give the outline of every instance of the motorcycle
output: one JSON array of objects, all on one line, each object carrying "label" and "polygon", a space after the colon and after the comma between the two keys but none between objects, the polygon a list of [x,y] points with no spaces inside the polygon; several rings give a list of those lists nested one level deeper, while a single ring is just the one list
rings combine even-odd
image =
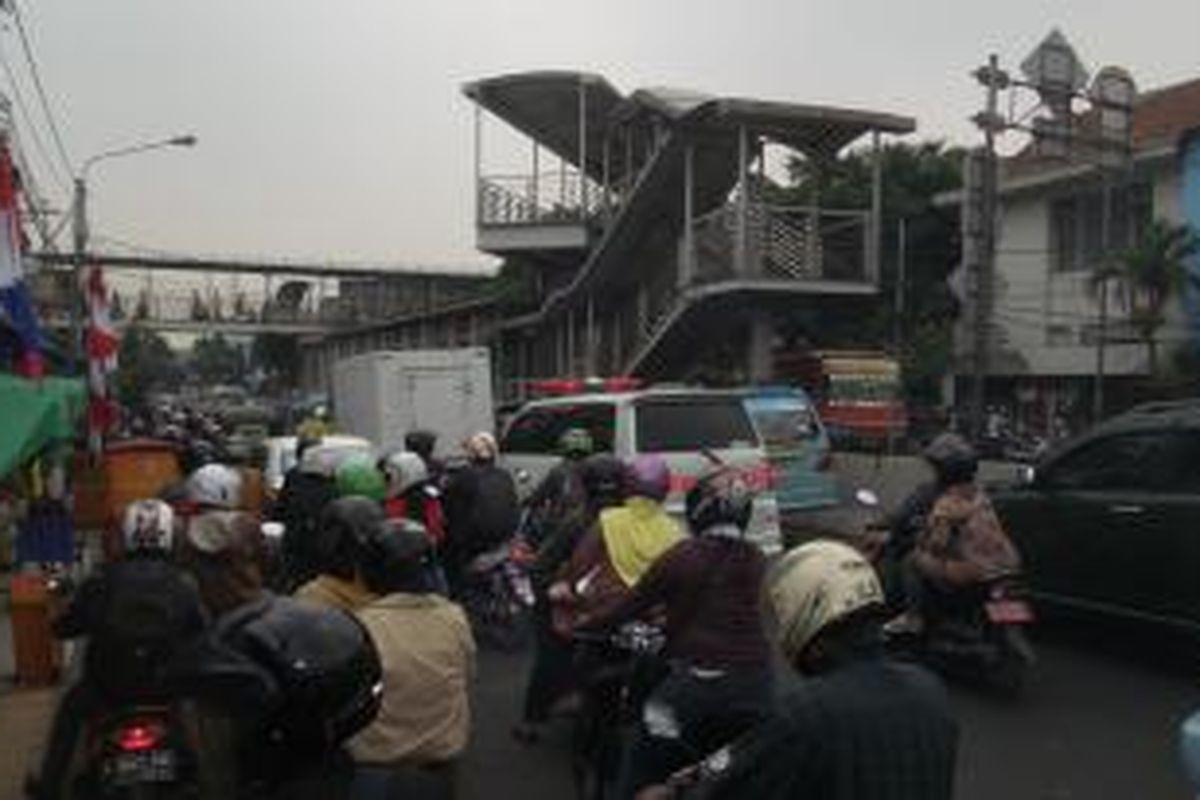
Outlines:
[{"label": "motorcycle", "polygon": [[518,536],[474,558],[467,566],[460,598],[477,637],[504,652],[516,652],[526,645],[530,633],[529,616],[536,601],[529,569],[536,555],[523,536]]},{"label": "motorcycle", "polygon": [[884,629],[889,649],[901,657],[918,661],[946,677],[969,682],[981,682],[1014,698],[1021,693],[1029,669],[1036,662],[1036,655],[1025,631],[1036,619],[1018,576],[1009,575],[948,594],[940,594],[936,600],[925,604],[924,626],[918,631]]},{"label": "motorcycle", "polygon": [[576,631],[572,636],[576,649],[576,666],[581,678],[579,710],[575,717],[572,739],[572,775],[578,800],[597,800],[612,791],[617,779],[624,731],[637,722],[645,701],[662,677],[661,652],[665,644],[665,632],[660,626],[635,620],[608,634],[589,634]]},{"label": "motorcycle", "polygon": [[102,713],[88,721],[84,735],[82,768],[74,781],[74,797],[140,800],[151,798],[181,798],[198,796],[198,735],[193,725],[188,724],[180,707],[166,703],[122,708]]}]

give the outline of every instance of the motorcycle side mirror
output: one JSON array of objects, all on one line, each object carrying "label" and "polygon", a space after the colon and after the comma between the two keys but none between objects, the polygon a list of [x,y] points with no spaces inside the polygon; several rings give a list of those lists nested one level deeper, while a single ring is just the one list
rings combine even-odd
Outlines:
[{"label": "motorcycle side mirror", "polygon": [[860,488],[855,491],[855,501],[861,506],[869,508],[876,508],[880,506],[880,499],[876,492],[870,489],[864,488]]},{"label": "motorcycle side mirror", "polygon": [[260,529],[262,536],[269,541],[276,541],[282,539],[286,531],[286,527],[283,523],[275,521],[268,521],[261,524]]}]

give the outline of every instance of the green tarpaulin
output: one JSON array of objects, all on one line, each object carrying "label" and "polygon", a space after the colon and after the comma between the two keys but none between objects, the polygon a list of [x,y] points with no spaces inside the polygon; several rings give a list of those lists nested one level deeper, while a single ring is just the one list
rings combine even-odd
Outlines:
[{"label": "green tarpaulin", "polygon": [[0,373],[0,479],[5,478],[50,443],[61,440],[72,441],[76,434],[76,425],[82,415],[86,402],[86,392],[82,380],[50,377],[35,381]]}]

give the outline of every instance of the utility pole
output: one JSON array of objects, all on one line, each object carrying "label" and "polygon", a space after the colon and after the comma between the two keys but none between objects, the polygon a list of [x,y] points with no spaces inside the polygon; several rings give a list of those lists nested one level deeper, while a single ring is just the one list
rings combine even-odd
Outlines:
[{"label": "utility pole", "polygon": [[1098,305],[1098,317],[1096,355],[1096,371],[1093,395],[1093,423],[1098,423],[1103,419],[1105,406],[1104,385],[1106,366],[1106,344],[1108,336],[1108,302],[1110,270],[1112,265],[1110,256],[1112,204],[1110,179],[1108,169],[1101,165],[1102,207],[1100,241],[1101,257]]},{"label": "utility pole", "polygon": [[70,358],[70,374],[77,374],[82,360],[82,290],[81,286],[88,241],[87,205],[87,189],[85,179],[80,175],[74,179],[74,195],[72,208],[73,222],[74,257],[72,262],[70,300],[70,333],[71,337]]},{"label": "utility pole", "polygon": [[893,317],[894,315],[893,341],[894,351],[898,360],[903,356],[904,335],[902,318],[905,311],[906,273],[906,218],[900,217],[898,223],[897,258],[897,267],[893,300],[894,306]]},{"label": "utility pole", "polygon": [[976,71],[975,76],[986,89],[985,111],[974,119],[985,134],[981,175],[979,252],[974,265],[972,335],[973,342],[972,363],[972,385],[970,409],[970,430],[975,437],[981,435],[984,427],[985,385],[988,367],[988,349],[990,344],[991,314],[991,295],[995,258],[997,191],[997,157],[995,147],[997,133],[1005,128],[1006,122],[998,113],[999,92],[1009,86],[1009,75],[1000,69],[998,56],[992,53],[986,66]]}]

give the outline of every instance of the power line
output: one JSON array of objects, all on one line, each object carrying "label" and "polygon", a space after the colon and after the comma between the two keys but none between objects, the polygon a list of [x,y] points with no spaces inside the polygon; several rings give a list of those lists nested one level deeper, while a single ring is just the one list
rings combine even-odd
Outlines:
[{"label": "power line", "polygon": [[23,50],[50,132],[58,153],[62,160],[68,174],[73,174],[72,160],[67,153],[54,115],[49,104],[35,56],[23,22],[19,4],[17,0],[11,0],[14,18]]},{"label": "power line", "polygon": [[34,147],[55,183],[66,193],[70,193],[69,181],[64,178],[56,162],[51,157],[47,148],[39,135],[34,119],[25,100],[10,64],[8,60],[0,49],[0,65],[7,76],[11,91],[17,103],[17,109],[23,119],[28,130],[29,138],[33,141]]}]

